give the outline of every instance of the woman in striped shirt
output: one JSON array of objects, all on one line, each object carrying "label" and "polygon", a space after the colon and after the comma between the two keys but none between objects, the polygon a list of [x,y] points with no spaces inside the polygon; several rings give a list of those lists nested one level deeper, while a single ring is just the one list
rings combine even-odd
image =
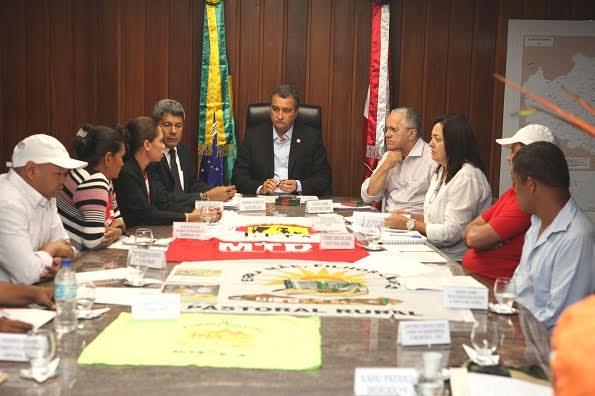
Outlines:
[{"label": "woman in striped shirt", "polygon": [[57,197],[58,211],[74,246],[79,250],[105,248],[120,238],[125,231],[126,227],[119,210],[111,179],[117,178],[123,165],[123,159],[125,152],[125,139],[122,134],[104,126],[95,126],[86,124],[77,132],[73,145],[77,158],[88,162],[88,167],[69,171],[62,190]]}]

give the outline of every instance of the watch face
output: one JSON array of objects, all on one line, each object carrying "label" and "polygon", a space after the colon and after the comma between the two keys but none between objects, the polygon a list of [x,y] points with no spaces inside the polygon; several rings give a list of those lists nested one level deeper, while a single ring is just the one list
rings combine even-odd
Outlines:
[{"label": "watch face", "polygon": [[414,227],[415,223],[413,219],[409,219],[406,223],[406,225],[408,230],[412,230]]}]

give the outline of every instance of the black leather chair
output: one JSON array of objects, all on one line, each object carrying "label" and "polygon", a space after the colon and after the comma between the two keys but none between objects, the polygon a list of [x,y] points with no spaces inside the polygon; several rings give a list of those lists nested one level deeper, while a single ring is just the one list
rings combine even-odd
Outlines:
[{"label": "black leather chair", "polygon": [[[322,132],[322,124],[321,107],[319,106],[313,105],[301,104],[298,110],[298,115],[296,119],[296,123],[302,123]],[[259,103],[255,104],[248,104],[247,121],[246,127],[250,128],[271,119],[270,118],[269,112],[270,110],[270,103]]]}]

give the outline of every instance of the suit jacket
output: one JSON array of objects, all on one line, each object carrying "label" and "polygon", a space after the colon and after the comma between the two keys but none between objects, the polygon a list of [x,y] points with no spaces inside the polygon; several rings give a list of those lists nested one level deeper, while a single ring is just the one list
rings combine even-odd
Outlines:
[{"label": "suit jacket", "polygon": [[[196,173],[196,165],[192,161],[188,146],[181,141],[176,147],[180,167],[183,173],[184,185],[184,192],[189,193],[207,192],[211,187],[206,183],[198,179]],[[166,190],[174,193],[175,185],[174,179],[169,166],[167,158],[164,156],[159,163],[154,166],[159,177]]]},{"label": "suit jacket", "polygon": [[[302,187],[302,194],[309,195],[328,196],[332,195],[332,179],[331,172],[320,132],[308,126],[298,123],[294,123],[293,131],[288,164],[288,179],[300,180]],[[236,187],[238,192],[248,194],[255,194],[257,189],[265,180],[274,177],[274,169],[273,128],[271,120],[247,130],[244,141],[239,150],[233,171],[232,182]]]},{"label": "suit jacket", "polygon": [[161,182],[153,167],[149,166],[147,170],[150,192],[150,200],[148,199],[144,176],[136,159],[132,156],[124,164],[118,178],[113,180],[114,187],[118,198],[118,204],[127,227],[133,227],[137,225],[168,225],[175,221],[185,221],[185,213],[191,212],[194,207],[194,198],[187,194],[185,200],[167,191]]}]

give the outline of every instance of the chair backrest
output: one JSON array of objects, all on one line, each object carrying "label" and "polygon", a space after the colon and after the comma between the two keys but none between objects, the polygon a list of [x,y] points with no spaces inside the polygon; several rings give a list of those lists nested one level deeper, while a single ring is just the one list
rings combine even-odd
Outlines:
[{"label": "chair backrest", "polygon": [[[315,105],[301,104],[298,110],[298,115],[296,119],[296,122],[302,123],[322,132],[322,124],[321,107]],[[249,128],[264,122],[270,119],[269,113],[270,107],[270,103],[259,103],[255,104],[248,104],[247,121],[246,127]]]}]

